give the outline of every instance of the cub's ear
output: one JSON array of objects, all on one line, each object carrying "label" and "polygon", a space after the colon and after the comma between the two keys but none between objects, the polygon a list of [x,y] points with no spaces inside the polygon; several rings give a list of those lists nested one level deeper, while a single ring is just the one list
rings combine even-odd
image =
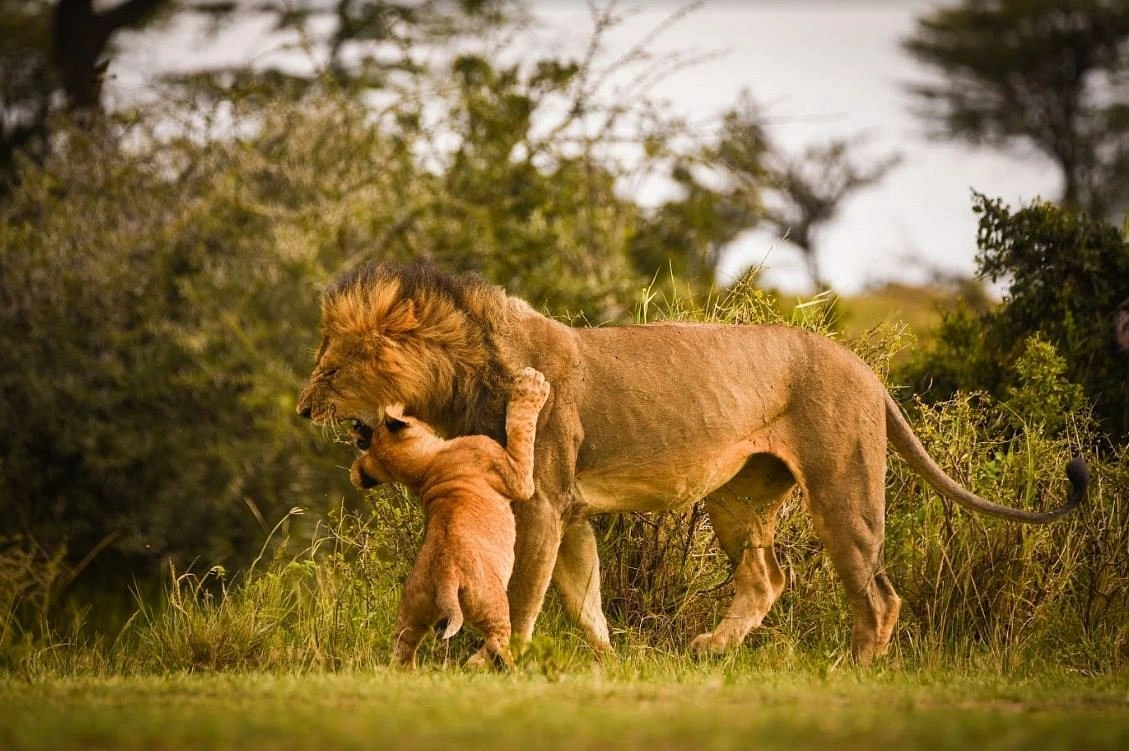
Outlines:
[{"label": "cub's ear", "polygon": [[395,305],[384,317],[379,328],[381,334],[393,338],[407,334],[419,326],[419,322],[415,314],[415,305],[412,299],[404,299]]},{"label": "cub's ear", "polygon": [[404,429],[408,424],[404,415],[404,406],[401,404],[394,404],[385,407],[384,412],[384,424],[386,429],[392,433],[396,433]]}]

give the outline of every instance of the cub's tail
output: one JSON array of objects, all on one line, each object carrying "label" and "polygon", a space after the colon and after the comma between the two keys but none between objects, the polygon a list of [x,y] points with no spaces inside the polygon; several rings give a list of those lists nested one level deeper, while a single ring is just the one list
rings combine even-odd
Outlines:
[{"label": "cub's tail", "polygon": [[458,596],[458,581],[456,577],[449,576],[443,578],[436,595],[436,603],[441,613],[441,619],[436,625],[437,637],[444,640],[452,638],[462,628],[464,620]]},{"label": "cub's tail", "polygon": [[993,516],[1029,524],[1046,524],[1064,515],[1080,505],[1086,498],[1091,474],[1084,460],[1076,457],[1067,464],[1066,473],[1072,488],[1065,504],[1046,512],[1034,512],[1001,505],[980,497],[966,489],[946,474],[928,454],[920,441],[913,432],[897,404],[890,395],[886,394],[886,421],[888,438],[897,451],[918,474],[939,493],[967,508]]}]

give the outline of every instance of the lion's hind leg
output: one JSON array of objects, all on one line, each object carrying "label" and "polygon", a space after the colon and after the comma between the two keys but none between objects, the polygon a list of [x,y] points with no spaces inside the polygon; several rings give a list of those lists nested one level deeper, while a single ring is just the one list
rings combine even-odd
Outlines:
[{"label": "lion's hind leg", "polygon": [[815,528],[836,571],[843,583],[852,613],[852,656],[859,665],[866,665],[887,651],[899,613],[901,601],[885,573],[883,559],[885,512],[885,451],[874,453],[873,461],[866,462],[866,452],[858,452],[856,461],[848,471],[823,473],[811,472],[806,493]]},{"label": "lion's hind leg", "polygon": [[697,636],[690,644],[691,651],[698,654],[723,653],[739,647],[751,629],[758,627],[783,590],[785,579],[773,547],[776,515],[784,497],[796,482],[784,463],[769,454],[758,454],[752,457],[738,475],[706,498],[706,508],[719,542],[735,566],[734,577],[736,591],[728,610],[714,631]]}]

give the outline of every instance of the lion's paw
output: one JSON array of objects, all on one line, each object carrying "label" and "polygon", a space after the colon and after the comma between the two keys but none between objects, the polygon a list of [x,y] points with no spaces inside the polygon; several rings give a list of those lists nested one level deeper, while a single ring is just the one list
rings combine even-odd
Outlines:
[{"label": "lion's paw", "polygon": [[485,645],[466,660],[463,665],[464,669],[473,670],[485,670],[491,667],[491,656]]},{"label": "lion's paw", "polygon": [[692,640],[689,646],[690,653],[695,656],[702,657],[725,654],[733,650],[737,645],[732,643],[732,639],[723,633],[713,632],[708,632],[699,635]]},{"label": "lion's paw", "polygon": [[511,406],[533,409],[540,409],[548,398],[550,387],[544,375],[532,367],[525,367],[515,378],[511,394],[510,401]]}]

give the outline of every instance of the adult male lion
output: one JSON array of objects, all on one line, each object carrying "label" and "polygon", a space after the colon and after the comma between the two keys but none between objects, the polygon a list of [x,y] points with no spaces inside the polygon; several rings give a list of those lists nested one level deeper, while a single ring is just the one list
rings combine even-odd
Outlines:
[{"label": "adult male lion", "polygon": [[352,419],[372,426],[382,419],[381,405],[396,403],[449,435],[483,433],[500,440],[504,436],[506,389],[519,370],[530,365],[545,374],[554,389],[540,416],[535,455],[536,494],[518,507],[515,570],[508,589],[514,635],[528,640],[551,578],[595,648],[609,649],[609,634],[601,606],[596,540],[586,518],[597,513],[670,510],[703,498],[720,543],[735,565],[735,596],[719,626],[690,643],[695,652],[720,652],[737,647],[760,622],[783,588],[784,577],[772,548],[776,512],[787,491],[797,482],[803,490],[818,534],[844,584],[853,615],[852,654],[863,665],[887,648],[901,603],[883,569],[886,439],[938,492],[974,510],[1020,522],[1045,523],[1076,507],[1085,496],[1089,472],[1079,458],[1066,467],[1072,488],[1067,504],[1045,514],[1009,508],[977,497],[946,475],[930,458],[880,381],[858,357],[829,339],[790,327],[669,323],[599,328],[571,328],[538,314],[528,304],[473,276],[450,276],[428,266],[372,265],[345,274],[325,291],[322,302],[322,340],[310,381],[299,397],[298,413],[323,424]]}]

